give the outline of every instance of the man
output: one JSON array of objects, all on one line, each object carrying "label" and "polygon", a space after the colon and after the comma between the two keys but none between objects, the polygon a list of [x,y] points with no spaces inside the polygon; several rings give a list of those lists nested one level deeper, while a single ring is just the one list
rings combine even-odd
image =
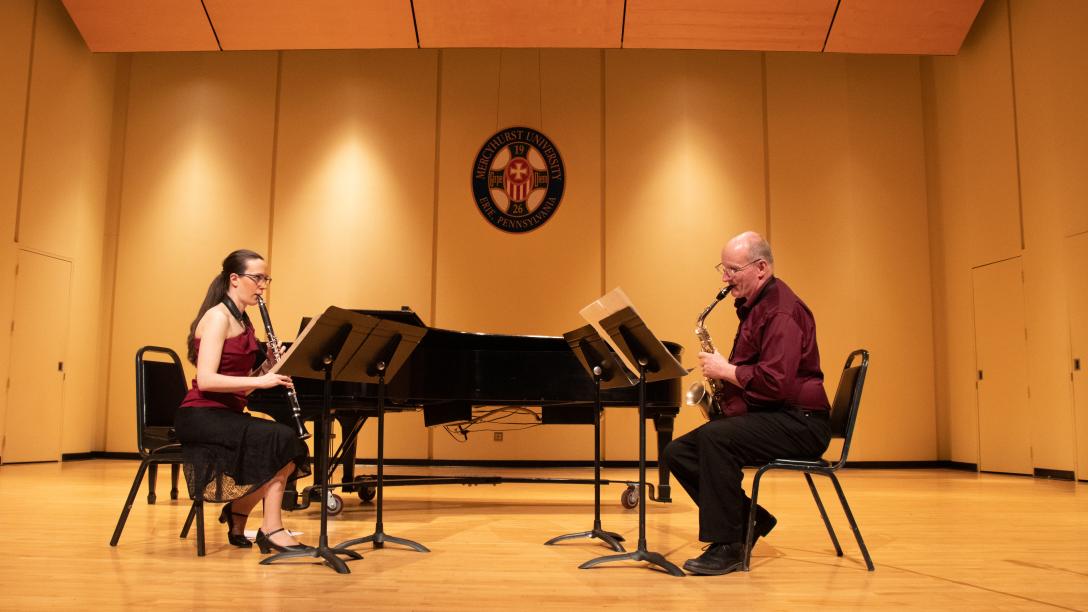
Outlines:
[{"label": "man", "polygon": [[[829,405],[823,384],[813,314],[783,281],[774,277],[774,261],[769,244],[756,232],[745,232],[729,240],[722,251],[718,268],[732,289],[740,325],[728,360],[719,353],[699,352],[699,363],[705,377],[724,381],[724,390],[718,398],[724,417],[714,419],[670,443],[665,450],[666,465],[699,507],[700,541],[711,543],[700,557],[686,561],[683,568],[696,575],[720,575],[742,568],[746,523],[751,501],[741,487],[743,466],[783,457],[809,457],[822,455],[830,442]],[[755,537],[766,536],[778,521],[769,513],[757,505]]]}]

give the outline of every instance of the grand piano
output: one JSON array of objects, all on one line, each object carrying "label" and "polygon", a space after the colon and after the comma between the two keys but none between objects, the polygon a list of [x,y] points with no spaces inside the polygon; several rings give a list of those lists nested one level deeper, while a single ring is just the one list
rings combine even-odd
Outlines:
[{"label": "grand piano", "polygon": [[[427,427],[471,422],[474,407],[487,406],[540,407],[541,424],[593,424],[594,384],[562,337],[488,334],[429,328],[418,347],[386,386],[386,411],[422,410]],[[377,384],[332,382],[332,409],[344,432],[357,431],[367,417],[377,416]],[[677,379],[646,384],[646,418],[652,420],[657,434],[658,457],[672,438],[674,420],[681,405],[681,382]],[[253,392],[249,397],[248,408],[271,415],[276,420],[294,426],[283,387]],[[323,381],[295,377],[295,390],[305,418],[317,419],[323,407]],[[543,478],[519,479],[497,477],[445,478],[406,478],[387,477],[386,485],[446,482],[478,483],[521,482],[593,482]],[[342,444],[334,455],[342,468],[344,490],[356,490],[367,499],[366,478],[355,479],[355,444]],[[602,390],[602,404],[606,407],[638,407],[637,387]],[[370,316],[426,327],[417,314],[405,307],[400,310],[355,310]],[[659,463],[656,501],[671,502],[668,470]],[[684,347],[665,341],[666,348],[679,360]],[[330,452],[323,441],[315,438],[315,455]],[[623,495],[624,506],[638,502],[637,493],[631,501],[632,486]],[[315,482],[322,483],[326,476],[315,473]]]}]

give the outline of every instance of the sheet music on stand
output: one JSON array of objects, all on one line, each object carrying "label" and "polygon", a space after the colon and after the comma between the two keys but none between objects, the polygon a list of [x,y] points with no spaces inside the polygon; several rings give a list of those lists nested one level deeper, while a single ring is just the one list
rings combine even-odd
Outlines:
[{"label": "sheet music on stand", "polygon": [[618,347],[601,323],[607,317],[627,307],[633,308],[631,301],[619,286],[581,309],[580,314],[589,324],[595,328],[599,336],[606,341],[615,353],[621,360],[629,372],[639,372],[638,365],[630,362],[629,358]]},{"label": "sheet music on stand", "polygon": [[651,370],[648,381],[677,377],[686,375],[689,371],[673,358],[647,327],[628,297],[621,288],[617,287],[582,309],[579,313],[597,332],[600,337],[608,344],[630,373],[636,373],[640,371],[638,364],[632,361],[631,349],[622,342],[624,335],[633,331],[643,340],[654,343],[661,348],[660,354],[670,355],[670,362],[661,364]]}]

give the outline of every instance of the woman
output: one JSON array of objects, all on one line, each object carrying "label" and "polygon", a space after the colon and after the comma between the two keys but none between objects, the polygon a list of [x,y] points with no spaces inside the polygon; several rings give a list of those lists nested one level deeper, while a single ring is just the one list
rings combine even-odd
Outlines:
[{"label": "woman", "polygon": [[289,377],[254,369],[260,354],[253,327],[244,309],[257,303],[256,296],[262,294],[270,281],[265,260],[252,250],[237,250],[227,256],[218,275],[213,280],[188,334],[188,358],[197,368],[196,378],[176,414],[175,430],[183,450],[187,480],[192,496],[201,491],[205,500],[226,503],[218,520],[228,525],[228,542],[241,548],[253,546],[243,534],[247,518],[258,501],[263,502],[263,520],[255,539],[262,553],[304,549],[281,524],[281,502],[287,478],[310,474],[307,448],[290,427],[242,413],[251,390],[291,385]]}]

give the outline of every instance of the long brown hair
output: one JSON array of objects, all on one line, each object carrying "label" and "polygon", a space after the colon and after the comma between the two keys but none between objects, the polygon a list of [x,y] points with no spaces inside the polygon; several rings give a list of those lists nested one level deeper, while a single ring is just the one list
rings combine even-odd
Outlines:
[{"label": "long brown hair", "polygon": [[249,260],[256,259],[264,260],[261,255],[251,250],[239,249],[229,254],[223,261],[220,273],[214,277],[210,284],[206,295],[191,325],[187,339],[188,359],[192,364],[196,365],[197,352],[195,345],[195,333],[197,325],[207,311],[222,301],[226,297],[230,284],[229,278],[232,273],[240,275],[244,274]]}]

